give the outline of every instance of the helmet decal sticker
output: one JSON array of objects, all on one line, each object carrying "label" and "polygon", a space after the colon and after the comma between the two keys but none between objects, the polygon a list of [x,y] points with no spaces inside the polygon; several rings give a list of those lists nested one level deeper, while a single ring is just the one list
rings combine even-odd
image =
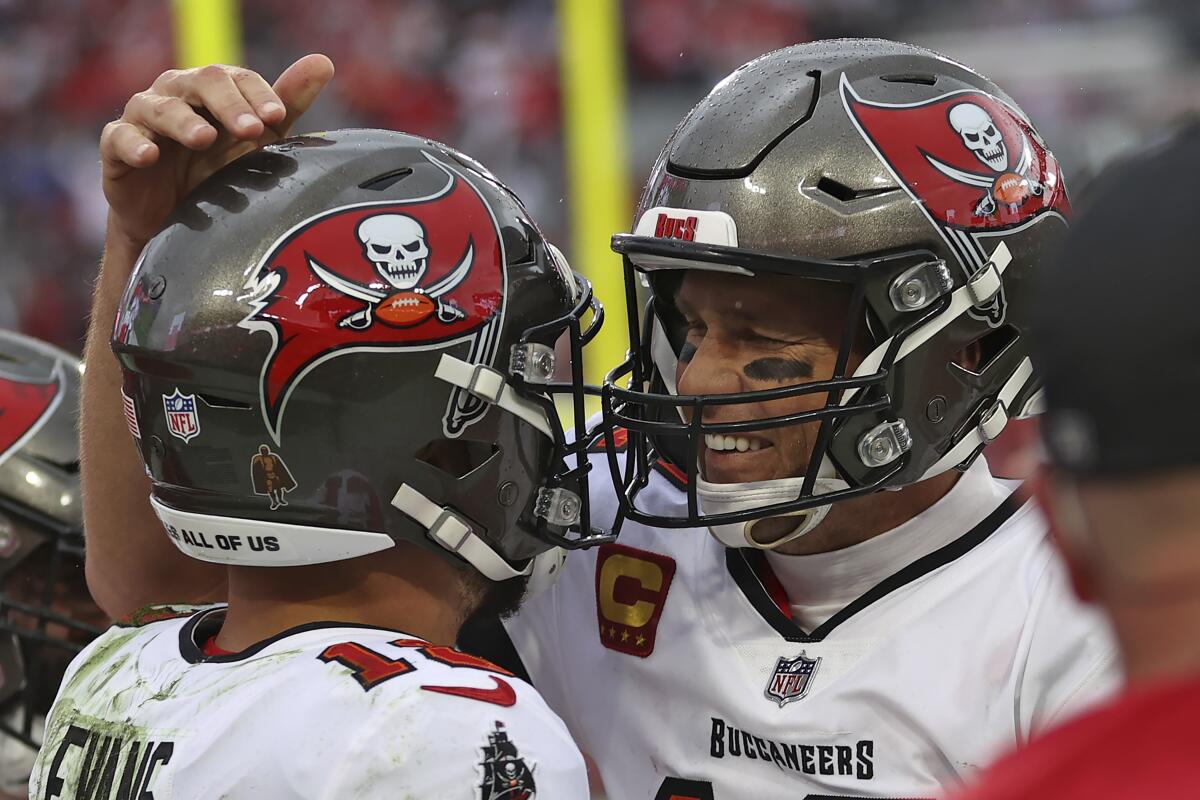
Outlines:
[{"label": "helmet decal sticker", "polygon": [[[976,235],[1019,227],[1046,213],[1070,214],[1070,208],[1058,162],[1023,116],[998,98],[977,90],[954,91],[929,100],[908,104],[882,103],[861,99],[845,75],[840,79],[843,107],[864,139],[949,245],[967,276],[973,275],[989,260]],[[994,326],[1002,324],[1005,312],[1003,291],[991,304],[978,312]]]},{"label": "helmet decal sticker", "polygon": [[200,433],[200,422],[197,409],[196,398],[194,394],[182,394],[177,387],[172,394],[162,396],[168,430],[171,434],[187,443]]},{"label": "helmet decal sticker", "polygon": [[123,387],[121,391],[122,404],[124,419],[131,434],[137,441],[141,439],[140,427],[138,422],[135,403],[131,397],[126,393]]},{"label": "helmet decal sticker", "polygon": [[271,511],[288,505],[285,495],[296,488],[297,484],[286,464],[277,452],[273,452],[267,444],[262,444],[255,455],[251,457],[251,479],[253,491],[256,495],[269,497]]},{"label": "helmet decal sticker", "polygon": [[[498,332],[504,313],[505,255],[498,225],[479,191],[457,169],[426,154],[426,158],[446,175],[446,185],[429,196],[337,207],[300,223],[279,239],[259,263],[248,270],[243,299],[252,308],[240,326],[252,332],[266,331],[273,342],[261,372],[260,399],[265,425],[276,444],[280,441],[280,425],[289,396],[306,374],[323,362],[348,352],[385,352],[438,349],[469,341],[468,362],[489,365],[494,361]],[[446,435],[456,436],[487,409],[483,402],[457,388],[452,394],[443,423]]]},{"label": "helmet decal sticker", "polygon": [[63,395],[63,363],[57,360],[50,375],[41,381],[0,373],[0,464],[5,461],[39,431],[61,403]]}]

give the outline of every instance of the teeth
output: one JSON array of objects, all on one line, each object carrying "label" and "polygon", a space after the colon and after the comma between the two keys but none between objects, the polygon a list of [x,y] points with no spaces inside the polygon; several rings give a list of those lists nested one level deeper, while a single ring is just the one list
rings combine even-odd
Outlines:
[{"label": "teeth", "polygon": [[732,451],[743,452],[760,450],[764,443],[757,439],[751,439],[744,437],[726,436],[710,434],[705,434],[705,444],[708,449],[716,451]]}]

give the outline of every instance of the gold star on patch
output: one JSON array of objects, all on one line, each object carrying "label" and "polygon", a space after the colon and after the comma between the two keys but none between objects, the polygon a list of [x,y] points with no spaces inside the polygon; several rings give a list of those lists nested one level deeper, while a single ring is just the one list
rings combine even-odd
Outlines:
[{"label": "gold star on patch", "polygon": [[639,634],[635,639],[636,645],[640,647],[644,645],[646,641],[646,639],[643,635]]},{"label": "gold star on patch", "polygon": [[621,632],[621,642],[627,642],[629,638],[629,633],[626,629]]}]

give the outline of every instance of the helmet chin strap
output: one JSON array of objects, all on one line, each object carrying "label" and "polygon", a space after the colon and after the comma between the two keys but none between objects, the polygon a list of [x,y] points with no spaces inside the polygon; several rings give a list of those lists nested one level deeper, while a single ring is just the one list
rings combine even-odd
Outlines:
[{"label": "helmet chin strap", "polygon": [[[814,530],[825,518],[831,506],[823,505],[812,508],[741,522],[709,526],[709,531],[719,541],[727,547],[773,550]],[[696,493],[701,512],[707,515],[731,513],[764,507],[795,500],[801,494],[804,478],[798,477],[743,483],[711,483],[701,478],[697,478]],[[753,535],[754,525],[767,519],[776,519],[785,517],[796,520],[796,526],[786,534],[766,543],[756,540]],[[833,465],[826,456],[822,461],[813,489],[814,496],[848,488],[848,484],[837,476]]]}]

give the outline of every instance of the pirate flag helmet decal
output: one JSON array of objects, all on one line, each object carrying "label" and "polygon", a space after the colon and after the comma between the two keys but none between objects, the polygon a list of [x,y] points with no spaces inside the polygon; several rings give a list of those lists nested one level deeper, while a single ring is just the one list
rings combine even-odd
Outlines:
[{"label": "pirate flag helmet decal", "polygon": [[[960,63],[923,48],[878,39],[842,39],[789,46],[749,62],[718,83],[678,125],[651,172],[630,233],[614,235],[613,248],[625,257],[626,293],[631,325],[630,358],[605,379],[603,427],[623,517],[662,527],[706,527],[728,546],[773,548],[813,531],[833,503],[966,468],[1010,421],[1039,411],[1041,381],[1028,355],[1032,278],[1065,234],[1069,205],[1059,165],[1025,114],[998,86]],[[696,270],[722,273],[729,286],[766,277],[798,292],[815,281],[846,302],[841,331],[827,341],[837,354],[830,372],[793,379],[753,380],[728,393],[680,394],[677,383],[683,345],[690,340],[686,315],[676,304],[677,291]],[[741,437],[768,444],[785,429],[808,448],[794,474],[753,481],[718,482],[705,478],[706,442]],[[666,463],[686,481],[687,500],[676,513],[662,513],[638,501],[653,472]],[[628,455],[622,463],[613,444],[628,429]],[[643,315],[637,310],[641,280],[652,289]]]},{"label": "pirate flag helmet decal", "polygon": [[[445,173],[445,183],[430,194],[399,202],[376,201],[332,209],[302,222],[284,235],[250,274],[244,290],[253,310],[241,324],[248,330],[265,330],[273,337],[274,349],[262,368],[261,404],[269,432],[278,441],[278,424],[289,395],[307,372],[326,360],[348,351],[435,347],[454,341],[470,342],[470,363],[492,364],[497,343],[496,331],[503,323],[506,272],[505,255],[496,222],[477,188],[459,176],[458,169],[427,156],[431,164]],[[462,390],[453,394],[443,425],[447,435],[456,436],[485,410],[484,402]]]},{"label": "pirate flag helmet decal", "polygon": [[[900,186],[915,200],[967,270],[968,278],[988,262],[988,253],[971,232],[993,231],[1021,225],[1042,212],[1053,211],[1067,216],[1071,211],[1058,164],[1028,121],[1016,108],[983,91],[960,90],[911,104],[863,101],[843,72],[840,87],[848,114]],[[1004,320],[1003,288],[990,303],[967,312],[999,326]]]},{"label": "pirate flag helmet decal", "polygon": [[[203,183],[177,209],[136,266],[114,328],[113,346],[122,363],[135,436],[153,483],[152,504],[176,546],[191,556],[219,563],[277,566],[337,560],[375,552],[401,541],[420,543],[497,581],[522,576],[551,577],[567,550],[611,539],[589,525],[585,436],[568,443],[553,400],[570,395],[576,430],[583,430],[581,347],[596,334],[602,315],[589,286],[544,238],[517,198],[477,162],[439,143],[389,131],[347,130],[286,140],[240,158]],[[161,397],[192,396],[203,424],[189,440],[168,434]],[[337,503],[326,487],[351,475],[361,502]]]}]

